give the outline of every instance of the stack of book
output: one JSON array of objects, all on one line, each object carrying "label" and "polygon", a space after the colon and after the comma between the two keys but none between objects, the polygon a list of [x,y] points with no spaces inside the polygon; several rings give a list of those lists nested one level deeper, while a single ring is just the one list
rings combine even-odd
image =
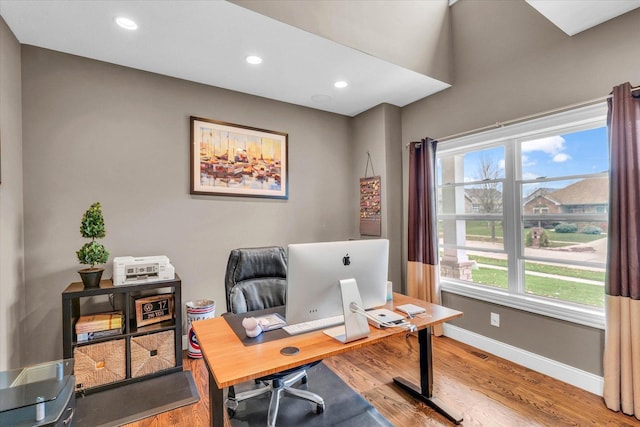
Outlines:
[{"label": "stack of book", "polygon": [[100,313],[95,314],[80,316],[75,326],[75,330],[78,342],[85,341],[122,334],[124,323],[123,314],[119,311],[114,312]]}]

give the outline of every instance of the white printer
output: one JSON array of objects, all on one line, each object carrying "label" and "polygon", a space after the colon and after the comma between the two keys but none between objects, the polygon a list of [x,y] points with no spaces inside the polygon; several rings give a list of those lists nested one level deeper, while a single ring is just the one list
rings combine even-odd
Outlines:
[{"label": "white printer", "polygon": [[113,282],[114,286],[138,284],[172,280],[175,278],[175,270],[167,256],[151,256],[139,257],[126,256],[122,257],[115,257],[113,261]]}]

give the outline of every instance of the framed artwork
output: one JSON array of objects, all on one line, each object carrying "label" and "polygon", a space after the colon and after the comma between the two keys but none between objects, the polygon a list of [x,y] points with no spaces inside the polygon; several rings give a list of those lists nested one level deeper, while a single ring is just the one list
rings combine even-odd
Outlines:
[{"label": "framed artwork", "polygon": [[288,199],[288,169],[287,152],[288,134],[191,116],[190,121],[191,146],[190,151],[190,174],[191,194],[257,197]]}]

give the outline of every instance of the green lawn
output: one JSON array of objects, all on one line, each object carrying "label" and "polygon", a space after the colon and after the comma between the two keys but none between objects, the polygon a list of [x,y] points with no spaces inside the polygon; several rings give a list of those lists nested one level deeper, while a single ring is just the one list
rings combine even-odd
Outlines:
[{"label": "green lawn", "polygon": [[586,243],[601,239],[605,237],[605,235],[598,235],[579,233],[557,233],[552,230],[545,230],[548,236],[551,241],[565,242],[580,243]]},{"label": "green lawn", "polygon": [[470,255],[467,257],[471,260],[475,261],[480,264],[494,265],[496,266],[507,267],[507,260],[503,259],[494,258],[475,255]]},{"label": "green lawn", "polygon": [[[562,280],[556,280],[543,277],[531,276],[526,276],[526,291],[530,294],[579,303],[597,307],[604,307],[604,290],[603,286],[578,283]],[[507,271],[484,268],[473,270],[473,282],[506,289],[507,287]]]},{"label": "green lawn", "polygon": [[[466,223],[466,232],[467,236],[471,235],[480,236],[484,236],[491,237],[491,221],[472,221],[468,220]],[[500,221],[495,221],[495,237],[503,237],[503,232],[502,225]]]},{"label": "green lawn", "polygon": [[[578,278],[604,282],[605,278],[605,272],[596,271],[552,265],[532,262],[525,262],[525,269],[528,271],[532,271],[562,276],[570,278]],[[506,260],[474,255],[469,255],[469,259],[474,260],[480,264],[497,265],[495,266],[507,267],[507,262]]]},{"label": "green lawn", "polygon": [[532,271],[557,275],[560,276],[599,281],[604,283],[605,279],[605,272],[566,267],[530,262],[525,262],[525,269],[528,271]]}]

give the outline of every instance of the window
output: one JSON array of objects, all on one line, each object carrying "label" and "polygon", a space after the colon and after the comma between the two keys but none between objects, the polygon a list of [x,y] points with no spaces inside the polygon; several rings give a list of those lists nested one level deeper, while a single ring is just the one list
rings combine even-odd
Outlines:
[{"label": "window", "polygon": [[592,326],[603,327],[605,269],[607,244],[609,184],[608,173],[609,166],[606,121],[606,105],[601,104],[438,144],[438,221],[441,280],[443,289],[473,297]]}]

